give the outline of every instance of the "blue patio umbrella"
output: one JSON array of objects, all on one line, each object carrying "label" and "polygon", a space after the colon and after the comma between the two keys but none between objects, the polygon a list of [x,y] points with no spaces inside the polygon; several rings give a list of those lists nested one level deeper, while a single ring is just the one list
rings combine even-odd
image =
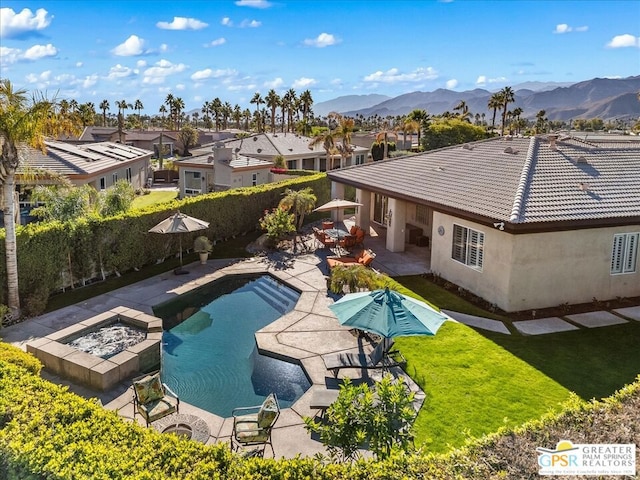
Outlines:
[{"label": "blue patio umbrella", "polygon": [[386,338],[390,338],[399,336],[434,335],[448,317],[425,303],[386,288],[369,292],[360,292],[348,294],[329,306],[336,316],[341,324],[374,333]]}]

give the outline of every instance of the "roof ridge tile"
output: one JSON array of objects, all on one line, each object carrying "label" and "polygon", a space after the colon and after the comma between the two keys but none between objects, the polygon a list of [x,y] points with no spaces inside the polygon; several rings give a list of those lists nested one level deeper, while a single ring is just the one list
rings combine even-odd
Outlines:
[{"label": "roof ridge tile", "polygon": [[539,147],[539,139],[536,137],[532,137],[529,146],[520,179],[517,187],[513,205],[509,221],[512,223],[520,223],[522,214],[524,199],[529,187],[531,175],[535,161],[537,151]]}]

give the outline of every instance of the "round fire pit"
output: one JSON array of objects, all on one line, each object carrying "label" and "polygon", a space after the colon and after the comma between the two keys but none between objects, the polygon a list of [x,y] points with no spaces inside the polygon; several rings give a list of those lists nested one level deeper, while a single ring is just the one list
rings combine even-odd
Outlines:
[{"label": "round fire pit", "polygon": [[209,427],[203,419],[197,416],[188,414],[172,414],[153,422],[152,426],[161,433],[171,433],[179,436],[183,438],[205,443],[209,440],[210,432]]}]

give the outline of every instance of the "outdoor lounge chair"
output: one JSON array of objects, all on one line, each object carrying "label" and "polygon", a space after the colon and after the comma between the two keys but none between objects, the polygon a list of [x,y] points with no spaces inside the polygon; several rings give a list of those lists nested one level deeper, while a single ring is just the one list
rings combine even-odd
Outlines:
[{"label": "outdoor lounge chair", "polygon": [[336,244],[335,240],[330,237],[323,231],[315,227],[313,228],[315,236],[319,242],[323,245],[324,248],[332,248],[336,246]]},{"label": "outdoor lounge chair", "polygon": [[399,351],[392,351],[391,349],[394,343],[393,339],[388,338],[381,341],[370,354],[358,353],[339,353],[326,355],[322,357],[327,370],[331,370],[336,378],[340,369],[345,368],[376,369],[386,369],[397,366],[403,367],[406,366],[406,360]]},{"label": "outdoor lounge chair", "polygon": [[373,261],[376,255],[372,250],[366,249],[359,253],[353,257],[331,257],[327,258],[327,263],[331,269],[338,265],[348,265],[359,264],[365,266],[369,266]]},{"label": "outdoor lounge chair", "polygon": [[150,423],[172,413],[179,413],[179,397],[165,384],[161,383],[160,376],[160,372],[157,371],[149,374],[134,378],[133,382],[134,398],[134,419],[137,412],[145,419],[148,428]]},{"label": "outdoor lounge chair", "polygon": [[263,456],[266,443],[270,445],[273,453],[275,454],[271,440],[271,432],[279,416],[280,412],[276,394],[271,392],[261,405],[248,407],[240,407],[233,409],[232,413],[233,419],[233,428],[231,440],[231,449],[237,451],[242,447],[257,447],[249,451],[249,453],[260,452]]}]

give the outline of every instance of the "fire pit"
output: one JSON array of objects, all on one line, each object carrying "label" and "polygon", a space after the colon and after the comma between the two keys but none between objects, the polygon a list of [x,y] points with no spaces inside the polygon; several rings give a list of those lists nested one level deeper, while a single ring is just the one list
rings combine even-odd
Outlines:
[{"label": "fire pit", "polygon": [[210,432],[208,425],[203,419],[195,415],[178,413],[164,417],[152,423],[152,426],[158,431],[162,433],[169,433],[177,435],[183,438],[205,443],[209,440]]}]

